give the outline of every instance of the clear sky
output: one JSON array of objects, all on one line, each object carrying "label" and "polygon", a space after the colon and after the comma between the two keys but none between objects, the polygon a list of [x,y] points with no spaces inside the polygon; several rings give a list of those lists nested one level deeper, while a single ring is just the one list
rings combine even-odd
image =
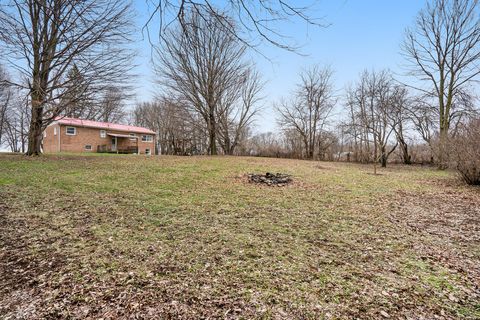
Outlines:
[{"label": "clear sky", "polygon": [[[300,50],[303,55],[293,53],[271,46],[260,47],[259,50],[270,59],[266,59],[257,54],[251,54],[267,84],[264,91],[265,101],[265,109],[256,122],[258,132],[275,130],[275,114],[272,110],[272,104],[293,90],[298,80],[298,75],[301,70],[314,64],[329,65],[334,71],[334,82],[339,95],[342,95],[346,86],[356,81],[360,72],[367,68],[372,69],[388,68],[395,72],[401,73],[404,60],[400,53],[400,47],[405,29],[413,23],[418,12],[426,3],[422,0],[322,0],[316,6],[315,16],[322,17],[331,25],[327,28],[310,27],[304,23],[288,24],[277,27],[286,34],[294,36],[297,42],[303,45]],[[151,71],[151,52],[149,42],[145,40],[138,42],[137,75],[138,73],[136,101],[149,101],[155,94],[154,76]],[[138,14],[139,28],[144,24],[148,9],[144,0],[136,0],[135,4]],[[153,24],[151,32],[152,38],[156,36]]]}]

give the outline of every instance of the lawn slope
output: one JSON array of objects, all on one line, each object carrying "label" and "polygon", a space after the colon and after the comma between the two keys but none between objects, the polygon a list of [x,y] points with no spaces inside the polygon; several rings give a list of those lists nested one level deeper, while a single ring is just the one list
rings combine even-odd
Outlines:
[{"label": "lawn slope", "polygon": [[[401,318],[480,319],[480,190],[462,186],[451,173],[418,167],[392,166],[374,177],[369,166],[292,160],[230,157],[48,156],[32,159],[21,156],[0,155],[0,318],[14,319],[73,318],[160,318],[165,319],[234,318],[290,319]],[[244,177],[247,173],[268,171],[292,174],[295,182],[287,187],[268,187],[249,184]]]}]

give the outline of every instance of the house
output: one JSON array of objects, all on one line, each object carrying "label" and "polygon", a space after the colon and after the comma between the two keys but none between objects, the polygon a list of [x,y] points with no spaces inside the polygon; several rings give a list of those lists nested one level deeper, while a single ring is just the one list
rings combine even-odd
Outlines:
[{"label": "house", "polygon": [[100,152],[123,153],[154,154],[155,146],[155,132],[149,129],[141,127],[80,119],[74,118],[60,117],[55,119],[44,131],[43,136],[43,151],[47,153],[60,152]]}]

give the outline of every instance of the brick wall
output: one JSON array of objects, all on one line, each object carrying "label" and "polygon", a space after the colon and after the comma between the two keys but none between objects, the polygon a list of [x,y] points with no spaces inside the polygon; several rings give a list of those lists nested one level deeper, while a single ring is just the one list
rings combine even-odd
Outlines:
[{"label": "brick wall", "polygon": [[[106,130],[107,134],[105,138],[100,137],[100,133],[101,129],[80,127],[76,127],[76,135],[67,135],[66,130],[67,126],[63,125],[54,124],[46,128],[46,137],[44,136],[43,146],[46,153],[55,152],[97,152],[97,147],[106,145],[109,150],[112,145],[112,137],[108,135],[108,133],[117,134],[130,134],[127,132],[123,132],[108,130]],[[150,142],[145,142],[141,141],[141,134],[136,133],[138,140],[138,149],[141,154],[146,154],[146,149],[150,149],[151,154],[154,154],[154,141]],[[117,148],[122,149],[129,147],[137,147],[137,140],[132,140],[129,138],[123,138],[117,137]],[[91,146],[91,150],[85,149],[86,144]],[[57,135],[54,135],[54,127],[57,127]]]}]

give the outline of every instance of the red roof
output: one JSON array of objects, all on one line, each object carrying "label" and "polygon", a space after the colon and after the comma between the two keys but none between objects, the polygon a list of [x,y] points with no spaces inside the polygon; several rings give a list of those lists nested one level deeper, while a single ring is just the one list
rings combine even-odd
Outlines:
[{"label": "red roof", "polygon": [[84,127],[96,128],[100,129],[120,131],[137,133],[154,134],[156,133],[148,128],[134,126],[119,124],[110,123],[106,122],[101,122],[89,120],[84,120],[76,118],[61,117],[57,117],[55,120],[60,124],[65,125]]}]

